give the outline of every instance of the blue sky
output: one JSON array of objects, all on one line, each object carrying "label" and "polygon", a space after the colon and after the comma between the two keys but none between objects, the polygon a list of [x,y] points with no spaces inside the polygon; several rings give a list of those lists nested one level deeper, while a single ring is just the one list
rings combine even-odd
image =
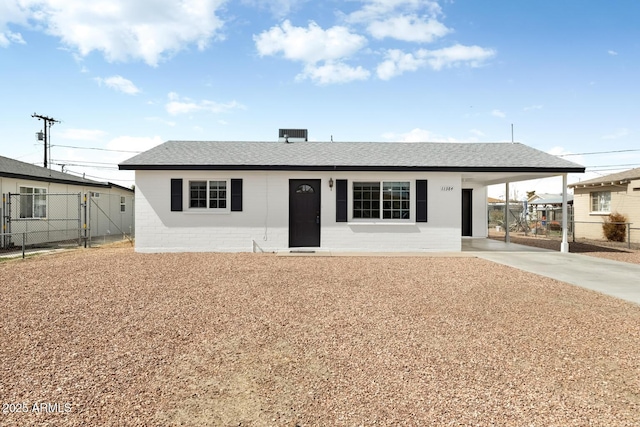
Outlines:
[{"label": "blue sky", "polygon": [[[34,137],[43,124],[31,116],[34,112],[61,120],[51,128],[53,167],[99,179],[131,186],[134,174],[116,170],[116,163],[166,140],[276,140],[278,128],[308,128],[311,140],[373,141],[499,142],[513,139],[557,155],[603,152],[564,157],[587,166],[586,175],[568,177],[570,182],[640,166],[640,4],[637,0],[593,1],[556,0],[512,1],[353,0],[349,1],[254,0],[229,1],[219,0],[114,0],[87,2],[83,0],[4,0],[0,10],[0,155],[38,164],[43,162],[42,145]],[[515,191],[561,192],[559,180],[517,183]],[[501,188],[492,188],[493,196],[501,195]]]}]

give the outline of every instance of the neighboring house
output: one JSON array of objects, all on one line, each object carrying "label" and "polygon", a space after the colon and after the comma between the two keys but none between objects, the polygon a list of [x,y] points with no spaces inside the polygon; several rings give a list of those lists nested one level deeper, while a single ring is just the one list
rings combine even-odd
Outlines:
[{"label": "neighboring house", "polygon": [[[0,207],[0,231],[6,235],[0,240],[0,248],[21,243],[17,236],[26,232],[28,245],[77,239],[81,230],[84,234],[84,224],[90,224],[89,232],[94,236],[118,233],[117,229],[122,228],[128,233],[134,228],[134,194],[133,190],[111,183],[99,182],[0,156],[0,192],[2,196]],[[84,203],[85,194],[89,203]],[[10,232],[12,237],[7,236]]]},{"label": "neighboring house", "polygon": [[406,143],[281,141],[276,142],[169,141],[119,164],[121,170],[135,170],[136,198],[136,250],[142,252],[208,251],[273,251],[304,250],[339,251],[461,251],[461,236],[487,237],[487,185],[540,178],[584,171],[582,166],[518,143]]},{"label": "neighboring house", "polygon": [[601,223],[612,213],[623,214],[631,224],[631,241],[640,241],[640,197],[640,167],[630,170],[580,182],[574,183],[570,185],[574,192],[574,206],[575,234],[576,238],[604,239]]},{"label": "neighboring house", "polygon": [[[540,194],[535,194],[528,199],[529,212],[531,220],[550,221],[560,221],[562,217],[562,210],[563,194],[552,194],[542,193]],[[568,206],[573,206],[573,194],[567,194],[567,202]]]}]

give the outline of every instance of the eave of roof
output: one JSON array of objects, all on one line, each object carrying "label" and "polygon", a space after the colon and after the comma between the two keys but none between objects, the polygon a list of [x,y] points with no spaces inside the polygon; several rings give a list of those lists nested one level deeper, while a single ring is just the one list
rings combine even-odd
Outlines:
[{"label": "eave of roof", "polygon": [[568,185],[571,188],[605,186],[609,185],[611,186],[628,184],[631,181],[640,179],[640,168],[637,168],[628,170],[580,182],[573,183]]},{"label": "eave of roof", "polygon": [[107,188],[111,186],[107,183],[103,183],[95,181],[77,181],[70,179],[64,179],[53,177],[44,177],[25,174],[19,174],[1,171],[0,172],[0,177],[28,180],[42,182],[46,182],[63,184],[83,186],[101,188]]},{"label": "eave of roof", "polygon": [[209,170],[232,171],[261,171],[265,170],[282,171],[378,171],[417,172],[430,172],[434,171],[443,172],[517,172],[550,173],[584,173],[584,167],[567,168],[541,167],[528,167],[520,166],[508,167],[456,166],[387,166],[383,165],[375,166],[365,166],[311,165],[222,165],[200,164],[177,165],[138,164],[134,165],[120,164],[119,169],[124,170]]}]

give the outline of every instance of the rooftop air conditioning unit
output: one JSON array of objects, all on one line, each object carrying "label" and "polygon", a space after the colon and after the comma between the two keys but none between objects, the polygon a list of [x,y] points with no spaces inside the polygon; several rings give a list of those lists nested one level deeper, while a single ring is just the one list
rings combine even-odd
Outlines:
[{"label": "rooftop air conditioning unit", "polygon": [[308,141],[308,129],[279,129],[279,141],[288,143],[293,142],[304,142]]}]

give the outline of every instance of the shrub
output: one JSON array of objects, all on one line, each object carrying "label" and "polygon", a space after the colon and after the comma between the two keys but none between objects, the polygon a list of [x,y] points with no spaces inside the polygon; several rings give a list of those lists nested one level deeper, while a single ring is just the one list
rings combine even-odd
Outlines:
[{"label": "shrub", "polygon": [[603,231],[604,235],[609,241],[620,242],[624,242],[626,237],[626,224],[619,224],[627,221],[627,219],[624,215],[617,213],[611,213],[608,217],[604,222],[603,226]]}]

